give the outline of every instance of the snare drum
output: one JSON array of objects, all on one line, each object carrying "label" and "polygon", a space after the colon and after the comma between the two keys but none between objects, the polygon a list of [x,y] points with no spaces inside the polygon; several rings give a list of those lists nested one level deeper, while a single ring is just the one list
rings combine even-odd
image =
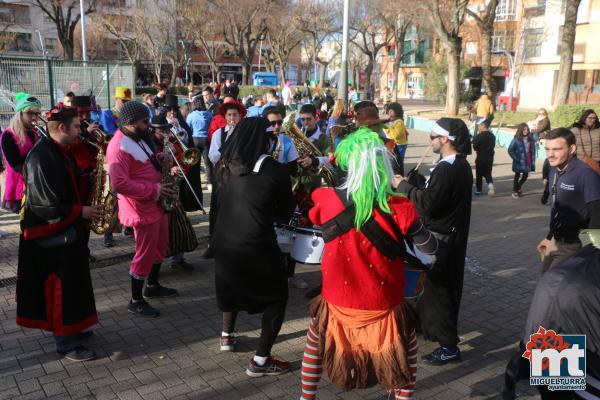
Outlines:
[{"label": "snare drum", "polygon": [[425,276],[426,276],[423,270],[412,269],[410,268],[405,268],[404,272],[405,276],[405,280],[404,297],[405,300],[417,300],[421,295],[423,291],[423,287]]},{"label": "snare drum", "polygon": [[275,224],[275,231],[277,238],[277,242],[280,249],[282,253],[288,254],[292,251],[292,247],[294,242],[294,228],[290,226],[281,224]]},{"label": "snare drum", "polygon": [[294,239],[291,254],[292,259],[303,264],[320,264],[325,244],[320,230],[309,228],[296,227],[294,230]]}]

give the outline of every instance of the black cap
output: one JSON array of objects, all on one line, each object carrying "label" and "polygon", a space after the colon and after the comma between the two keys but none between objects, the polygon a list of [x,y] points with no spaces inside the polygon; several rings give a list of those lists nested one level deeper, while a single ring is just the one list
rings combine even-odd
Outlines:
[{"label": "black cap", "polygon": [[163,106],[168,109],[173,109],[173,108],[177,109],[179,108],[178,95],[166,94]]},{"label": "black cap", "polygon": [[165,128],[169,129],[173,126],[167,121],[166,114],[166,113],[162,112],[164,113],[157,114],[153,117],[151,121],[150,126],[154,128],[164,129]]}]

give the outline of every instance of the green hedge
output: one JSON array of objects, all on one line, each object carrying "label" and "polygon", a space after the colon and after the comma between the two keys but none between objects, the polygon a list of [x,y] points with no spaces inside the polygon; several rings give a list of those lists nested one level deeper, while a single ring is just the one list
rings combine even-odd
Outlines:
[{"label": "green hedge", "polygon": [[552,128],[565,127],[571,127],[572,124],[578,121],[583,111],[587,109],[591,109],[595,110],[596,114],[600,116],[600,104],[580,104],[576,105],[564,105],[557,107],[554,111],[549,113]]}]

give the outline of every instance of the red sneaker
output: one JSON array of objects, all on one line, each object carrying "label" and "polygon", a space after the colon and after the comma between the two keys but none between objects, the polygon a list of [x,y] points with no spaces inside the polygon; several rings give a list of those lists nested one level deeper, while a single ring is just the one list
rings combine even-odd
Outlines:
[{"label": "red sneaker", "polygon": [[246,373],[248,376],[253,377],[271,376],[283,374],[291,370],[291,364],[287,362],[275,359],[274,357],[268,357],[266,362],[263,366],[259,366],[251,357]]}]

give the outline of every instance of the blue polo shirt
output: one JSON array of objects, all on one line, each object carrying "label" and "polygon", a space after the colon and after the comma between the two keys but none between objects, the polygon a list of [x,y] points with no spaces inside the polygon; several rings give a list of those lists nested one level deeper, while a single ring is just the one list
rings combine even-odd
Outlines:
[{"label": "blue polo shirt", "polygon": [[191,127],[193,131],[192,136],[197,138],[208,137],[208,132],[209,126],[213,116],[211,112],[205,111],[195,110],[188,115],[186,120],[187,124]]},{"label": "blue polo shirt", "polygon": [[562,172],[553,167],[549,174],[549,184],[552,189],[553,199],[550,227],[552,233],[559,237],[576,238],[579,230],[586,228],[590,215],[589,203],[600,200],[600,175],[585,163],[574,156]]}]

